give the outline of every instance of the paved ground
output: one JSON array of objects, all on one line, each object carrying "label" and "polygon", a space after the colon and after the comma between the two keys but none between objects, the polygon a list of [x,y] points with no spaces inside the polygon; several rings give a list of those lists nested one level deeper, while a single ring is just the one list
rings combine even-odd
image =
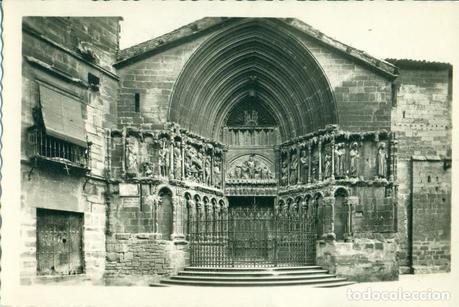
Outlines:
[{"label": "paved ground", "polygon": [[13,306],[120,306],[126,307],[135,306],[163,306],[167,307],[176,306],[198,307],[255,306],[271,307],[284,306],[336,306],[340,307],[355,306],[429,306],[442,306],[459,307],[459,278],[450,274],[432,274],[430,275],[404,275],[396,282],[362,283],[340,288],[325,289],[302,286],[276,287],[241,288],[195,287],[174,286],[170,287],[115,287],[93,286],[45,286],[23,287],[2,294],[2,304]]}]

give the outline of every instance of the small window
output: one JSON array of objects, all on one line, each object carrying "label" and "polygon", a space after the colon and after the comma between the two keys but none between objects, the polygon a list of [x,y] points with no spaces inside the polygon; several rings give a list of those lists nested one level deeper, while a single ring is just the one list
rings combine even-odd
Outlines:
[{"label": "small window", "polygon": [[136,93],[134,99],[134,110],[136,113],[140,112],[140,94],[138,93]]},{"label": "small window", "polygon": [[83,104],[76,98],[44,85],[40,84],[39,88],[40,94],[39,106],[35,113],[36,124],[30,131],[34,146],[33,153],[34,157],[77,166],[86,168],[88,165],[89,145],[86,139],[86,134],[82,112]]},{"label": "small window", "polygon": [[100,86],[100,79],[96,76],[90,73],[88,73],[88,83],[91,89],[98,91]]}]

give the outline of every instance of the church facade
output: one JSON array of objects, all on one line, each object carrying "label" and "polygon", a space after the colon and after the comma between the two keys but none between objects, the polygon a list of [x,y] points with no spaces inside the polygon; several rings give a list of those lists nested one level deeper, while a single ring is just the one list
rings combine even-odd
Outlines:
[{"label": "church facade", "polygon": [[119,18],[29,17],[23,19],[23,51],[21,183],[21,281],[26,284],[54,281],[128,282],[133,280],[149,282],[175,274],[185,267],[273,267],[315,265],[353,281],[396,280],[400,274],[450,271],[452,66],[444,63],[388,59],[383,61],[335,40],[294,18],[204,18],[157,38],[119,51]]}]

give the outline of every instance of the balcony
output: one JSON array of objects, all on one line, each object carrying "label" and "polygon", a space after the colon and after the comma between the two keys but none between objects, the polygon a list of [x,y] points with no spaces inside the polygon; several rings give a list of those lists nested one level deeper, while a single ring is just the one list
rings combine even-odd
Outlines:
[{"label": "balcony", "polygon": [[33,127],[28,131],[29,143],[31,146],[31,160],[37,165],[42,165],[58,167],[62,166],[68,173],[71,170],[85,173],[89,172],[90,143],[87,147],[85,147],[78,145],[47,135],[44,129],[35,127]]}]

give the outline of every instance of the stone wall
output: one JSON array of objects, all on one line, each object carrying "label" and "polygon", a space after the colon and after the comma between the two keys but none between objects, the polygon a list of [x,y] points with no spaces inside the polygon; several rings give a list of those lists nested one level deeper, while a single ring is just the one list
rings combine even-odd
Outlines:
[{"label": "stone wall", "polygon": [[[413,155],[423,156],[428,158],[433,156],[435,159],[451,157],[451,101],[452,93],[451,89],[452,67],[448,64],[419,62],[415,61],[391,60],[396,65],[400,67],[400,74],[396,81],[398,90],[396,103],[392,110],[392,131],[396,133],[399,148],[398,155],[397,173],[399,186],[398,191],[398,213],[400,240],[400,264],[403,272],[409,272],[413,263],[410,247],[410,237],[415,229],[410,229],[411,215],[415,219],[415,211],[411,212],[411,205],[415,209],[418,205],[412,201],[422,198],[424,193],[420,195],[411,195],[412,187],[411,183],[413,171],[411,159]],[[439,192],[438,198],[442,199],[444,193],[450,193],[450,178],[444,176],[445,171],[440,166],[430,175],[427,170],[416,171],[425,181],[429,175],[435,180],[437,171],[442,183],[447,190]],[[446,196],[447,202],[440,205],[446,207],[451,198]],[[422,165],[428,168],[428,161]],[[433,162],[435,166],[439,162]],[[417,255],[417,251],[412,251]]]},{"label": "stone wall", "polygon": [[[82,230],[84,272],[83,278],[97,283],[102,279],[105,268],[105,227],[106,221],[105,202],[106,184],[98,180],[88,180],[85,184],[83,178],[76,178],[61,172],[54,172],[50,170],[33,169],[29,166],[23,165],[22,169],[21,202],[21,238],[22,242],[20,255],[21,269],[20,275],[22,284],[41,283],[51,280],[50,276],[37,276],[37,208],[42,208],[70,212],[82,212],[84,216],[83,232]],[[79,275],[71,277],[80,279]]]},{"label": "stone wall", "polygon": [[[117,67],[121,81],[120,86],[120,94],[118,107],[119,123],[124,126],[133,125],[141,128],[148,129],[162,127],[168,119],[169,107],[169,102],[174,85],[180,73],[186,62],[199,45],[208,37],[204,36],[177,46],[155,54],[127,66]],[[135,93],[139,94],[140,105],[139,112],[135,112]]]},{"label": "stone wall", "polygon": [[[117,121],[116,107],[118,90],[118,79],[112,66],[118,47],[119,17],[100,18],[34,17],[24,17],[23,22],[22,104],[21,165],[21,227],[22,250],[21,255],[21,281],[26,284],[51,281],[63,276],[37,276],[37,209],[42,208],[64,212],[75,212],[83,214],[82,238],[83,244],[83,274],[67,276],[66,279],[83,280],[98,282],[102,279],[105,268],[105,235],[106,213],[105,202],[106,186],[105,177],[106,151],[105,129],[116,127]],[[38,123],[33,115],[39,101],[39,81],[75,97],[81,103],[82,115],[88,141],[92,143],[89,161],[90,174],[86,175],[81,172],[67,171],[63,163],[49,165],[32,163],[30,159],[34,154],[34,140],[28,132],[28,128]],[[99,86],[90,85],[89,74],[99,79]]]},{"label": "stone wall", "polygon": [[317,264],[330,271],[330,273],[335,274],[340,277],[345,277],[351,280],[361,282],[393,280],[398,280],[397,242],[393,239],[386,239],[382,238],[376,239],[363,239],[355,239],[351,242],[319,241],[317,245]]},{"label": "stone wall", "polygon": [[412,265],[415,273],[425,273],[443,271],[450,271],[451,251],[450,252],[451,241],[451,170],[444,168],[444,162],[440,159],[436,160],[429,160],[418,156],[412,163],[413,170],[412,211],[412,235],[411,239],[412,253]]},{"label": "stone wall", "polygon": [[352,131],[371,131],[381,129],[385,129],[390,130],[391,116],[391,79],[367,66],[365,66],[350,58],[345,54],[332,48],[319,43],[313,38],[300,34],[299,37],[320,65],[328,79],[334,91],[337,106],[337,110],[339,121],[338,123],[342,129]]},{"label": "stone wall", "polygon": [[117,233],[107,237],[107,250],[106,271],[105,276],[107,284],[135,285],[145,285],[158,282],[161,276],[175,274],[189,263],[188,254],[188,246],[182,242],[179,243],[168,240],[158,239],[157,235],[153,233]]}]

